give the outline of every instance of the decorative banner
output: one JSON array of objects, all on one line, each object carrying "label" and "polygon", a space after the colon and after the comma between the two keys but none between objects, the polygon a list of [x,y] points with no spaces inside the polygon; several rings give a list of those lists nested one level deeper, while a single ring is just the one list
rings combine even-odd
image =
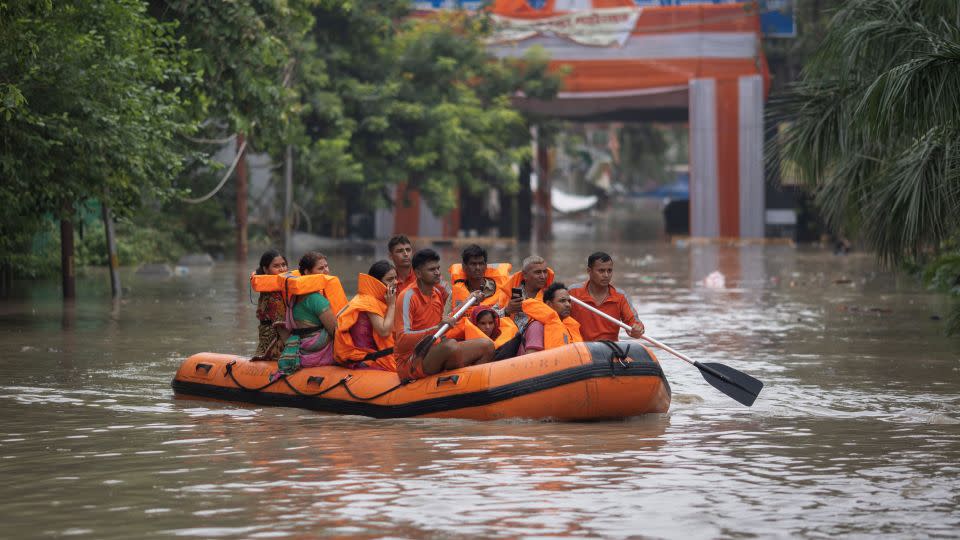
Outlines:
[{"label": "decorative banner", "polygon": [[583,45],[604,47],[621,46],[626,42],[634,28],[641,12],[641,8],[606,8],[574,12],[540,19],[519,19],[492,15],[495,26],[494,35],[490,41],[494,43],[515,42],[532,38],[536,36],[553,34]]}]

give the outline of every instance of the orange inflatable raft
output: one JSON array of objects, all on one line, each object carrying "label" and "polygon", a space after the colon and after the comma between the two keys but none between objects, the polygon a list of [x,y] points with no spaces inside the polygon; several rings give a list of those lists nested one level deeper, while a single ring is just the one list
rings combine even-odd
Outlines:
[{"label": "orange inflatable raft", "polygon": [[511,359],[446,372],[402,385],[395,373],[375,370],[354,370],[331,366],[304,369],[271,383],[268,376],[276,369],[276,362],[251,362],[248,358],[214,353],[198,353],[182,363],[172,383],[176,394],[259,404],[295,407],[334,413],[362,415],[379,418],[426,417],[490,420],[513,418],[564,421],[616,419],[667,411],[671,400],[671,390],[658,362],[650,351],[638,343],[589,342],[572,344]]}]

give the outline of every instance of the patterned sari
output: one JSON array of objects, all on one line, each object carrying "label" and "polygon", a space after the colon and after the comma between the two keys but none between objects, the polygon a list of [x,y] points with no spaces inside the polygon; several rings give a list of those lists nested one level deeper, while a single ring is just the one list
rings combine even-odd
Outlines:
[{"label": "patterned sari", "polygon": [[[278,371],[273,376],[290,375],[302,367],[314,367],[330,365],[335,365],[333,354],[333,341],[325,328],[318,324],[314,327],[311,323],[299,322],[294,319],[294,310],[293,306],[286,311],[285,324],[287,330],[291,331],[291,335],[287,338],[282,351],[278,360]],[[304,329],[304,325],[314,330],[305,333],[296,331]],[[324,297],[324,301],[329,309],[329,304]],[[320,313],[314,314],[319,318]],[[299,301],[303,296],[294,301]]]},{"label": "patterned sari", "polygon": [[258,326],[258,343],[253,359],[270,361],[277,360],[283,347],[284,340],[274,323],[281,323],[285,321],[286,309],[281,293],[277,292],[263,293],[259,295],[256,313],[257,318],[260,322]]}]

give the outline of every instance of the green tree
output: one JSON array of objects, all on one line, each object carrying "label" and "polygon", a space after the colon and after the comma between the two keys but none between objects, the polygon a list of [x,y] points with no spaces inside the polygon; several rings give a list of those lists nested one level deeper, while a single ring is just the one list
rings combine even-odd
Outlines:
[{"label": "green tree", "polygon": [[[774,121],[792,122],[781,141],[783,157],[794,161],[802,178],[816,189],[816,200],[830,225],[849,234],[859,234],[885,264],[901,267],[913,261],[927,262],[956,252],[960,235],[960,84],[960,4],[952,0],[849,0],[835,13],[814,56],[806,64],[801,78],[772,107]],[[950,284],[954,294],[960,293],[960,272],[951,280],[940,277],[938,283]],[[948,328],[960,331],[960,306],[954,311]],[[956,264],[936,267],[957,269]]]},{"label": "green tree", "polygon": [[[178,87],[192,79],[186,54],[167,26],[148,16],[144,4],[136,0],[67,0],[55,2],[30,0],[15,3],[0,3],[0,118],[0,204],[5,205],[0,224],[0,258],[8,276],[13,266],[31,263],[26,256],[31,236],[51,214],[69,223],[77,202],[94,198],[110,206],[121,215],[127,215],[147,198],[167,197],[184,160],[179,136],[195,130]],[[68,274],[73,265],[64,265],[63,271]]]},{"label": "green tree", "polygon": [[[193,114],[203,120],[202,138],[222,139],[234,133],[247,144],[244,148],[268,152],[275,162],[280,164],[286,144],[304,143],[302,87],[322,76],[323,63],[315,56],[313,44],[307,37],[314,24],[311,8],[316,0],[302,0],[200,3],[189,0],[151,0],[150,11],[158,18],[175,24],[177,34],[194,53],[190,67],[200,74],[194,84],[183,89],[190,97]],[[229,217],[237,223],[237,258],[246,258],[246,158],[240,160],[235,176],[239,195]],[[191,172],[180,179],[192,192],[198,186],[190,184],[208,164],[204,159],[191,163]],[[222,199],[207,204],[225,206]],[[203,209],[196,211],[204,215],[210,211]]]},{"label": "green tree", "polygon": [[306,96],[309,106],[308,131],[315,140],[312,151],[300,159],[308,174],[314,206],[342,221],[346,208],[368,210],[392,202],[387,187],[401,183],[418,190],[434,211],[442,215],[456,206],[458,189],[476,194],[495,186],[509,191],[517,188],[511,165],[529,158],[528,120],[512,106],[510,99],[518,90],[532,97],[550,99],[560,87],[560,77],[547,71],[547,57],[536,52],[521,60],[499,60],[487,53],[484,40],[491,30],[487,16],[448,11],[428,18],[408,18],[408,2],[378,0],[351,2],[328,0],[315,9],[317,51],[325,61],[329,81]]}]

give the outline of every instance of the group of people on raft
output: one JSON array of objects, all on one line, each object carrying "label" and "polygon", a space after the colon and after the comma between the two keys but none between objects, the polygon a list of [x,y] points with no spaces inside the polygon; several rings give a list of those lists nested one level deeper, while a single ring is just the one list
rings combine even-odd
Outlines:
[{"label": "group of people on raft", "polygon": [[[429,248],[414,252],[411,240],[400,234],[388,242],[389,260],[376,261],[366,274],[358,274],[358,294],[347,301],[338,280],[331,276],[331,287],[291,297],[281,292],[261,292],[258,302],[259,338],[254,360],[278,361],[275,379],[304,367],[335,365],[353,369],[371,369],[397,372],[402,381],[411,381],[446,371],[545,350],[580,341],[617,340],[620,328],[571,300],[571,296],[629,325],[631,337],[641,337],[645,328],[627,297],[611,285],[613,262],[611,255],[598,251],[587,258],[588,281],[569,287],[555,279],[544,258],[533,254],[522,261],[521,271],[511,274],[509,264],[489,265],[486,249],[475,244],[467,246],[461,253],[461,263],[450,266],[451,281],[448,287],[441,278],[440,254]],[[299,276],[330,275],[329,263],[323,254],[313,251],[304,254],[299,263]],[[262,256],[255,275],[289,275],[287,259],[273,249]],[[415,354],[417,344],[436,333],[444,324],[451,328],[423,354]],[[473,296],[474,305],[458,320],[451,316]]]}]

